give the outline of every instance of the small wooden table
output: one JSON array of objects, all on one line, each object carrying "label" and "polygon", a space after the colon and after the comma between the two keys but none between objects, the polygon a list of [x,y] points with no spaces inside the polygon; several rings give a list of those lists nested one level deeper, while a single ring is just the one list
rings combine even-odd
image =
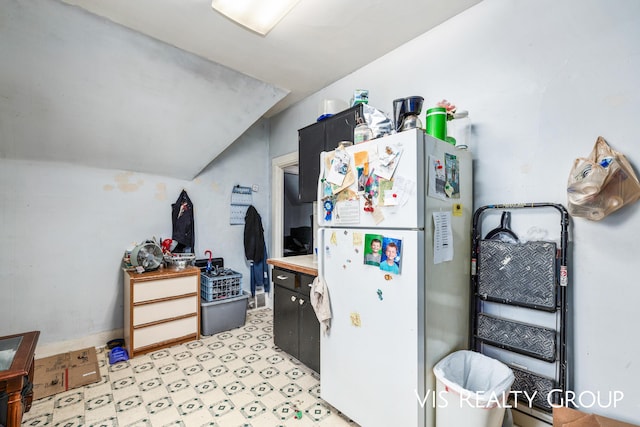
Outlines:
[{"label": "small wooden table", "polygon": [[29,411],[32,401],[33,393],[30,389],[23,398],[22,393],[25,386],[33,384],[34,362],[34,355],[40,331],[33,331],[25,333],[0,337],[0,373],[0,393],[5,392],[8,396],[6,427],[17,427],[21,425],[23,413]]}]

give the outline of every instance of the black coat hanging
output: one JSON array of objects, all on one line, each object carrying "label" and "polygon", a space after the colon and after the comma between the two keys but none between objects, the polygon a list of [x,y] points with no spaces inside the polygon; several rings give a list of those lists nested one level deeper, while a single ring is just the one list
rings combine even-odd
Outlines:
[{"label": "black coat hanging", "polygon": [[185,190],[182,190],[178,199],[172,206],[172,239],[178,242],[178,244],[174,250],[174,252],[194,252],[194,218],[193,205]]},{"label": "black coat hanging", "polygon": [[251,204],[247,210],[245,217],[244,242],[245,252],[246,259],[252,261],[261,261],[264,257],[264,248],[265,244],[264,237],[264,232],[262,224],[261,217],[255,208]]},{"label": "black coat hanging", "polygon": [[266,262],[267,252],[264,237],[264,230],[262,224],[261,217],[254,206],[250,205],[247,210],[245,217],[244,242],[246,259],[251,261],[251,272],[250,283],[251,295],[254,296],[258,287],[262,287],[267,294],[270,289],[270,284],[268,267]]}]

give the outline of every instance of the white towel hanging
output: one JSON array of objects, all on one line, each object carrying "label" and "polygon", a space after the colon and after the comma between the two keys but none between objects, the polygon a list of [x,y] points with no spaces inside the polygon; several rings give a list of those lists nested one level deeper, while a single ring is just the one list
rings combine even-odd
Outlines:
[{"label": "white towel hanging", "polygon": [[318,276],[313,280],[310,297],[311,303],[319,322],[321,326],[321,331],[327,335],[331,325],[331,319],[332,315],[328,290],[325,280]]}]

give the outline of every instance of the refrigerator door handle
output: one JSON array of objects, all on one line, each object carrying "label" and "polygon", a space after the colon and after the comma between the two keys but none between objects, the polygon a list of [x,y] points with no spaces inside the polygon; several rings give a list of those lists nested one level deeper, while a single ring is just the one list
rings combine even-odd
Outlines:
[{"label": "refrigerator door handle", "polygon": [[320,227],[317,232],[317,254],[318,276],[319,280],[324,278],[324,230]]}]

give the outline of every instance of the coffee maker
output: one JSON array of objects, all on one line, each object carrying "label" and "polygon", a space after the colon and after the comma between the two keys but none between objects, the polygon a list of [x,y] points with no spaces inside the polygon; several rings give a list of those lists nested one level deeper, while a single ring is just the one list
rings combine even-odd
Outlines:
[{"label": "coffee maker", "polygon": [[406,130],[416,128],[422,128],[422,124],[419,118],[424,100],[424,98],[420,96],[412,96],[410,97],[394,99],[393,104],[394,124],[396,132],[400,132]]}]

